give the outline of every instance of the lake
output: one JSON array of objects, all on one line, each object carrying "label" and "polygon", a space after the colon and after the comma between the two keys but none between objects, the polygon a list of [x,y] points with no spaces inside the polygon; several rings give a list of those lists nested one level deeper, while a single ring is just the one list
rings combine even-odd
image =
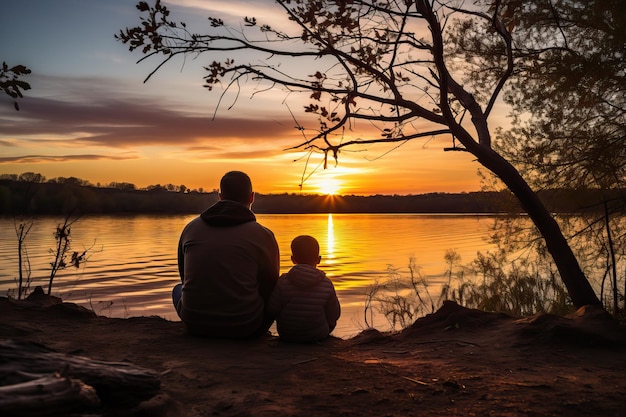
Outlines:
[{"label": "lake", "polygon": [[[317,238],[320,243],[322,260],[320,267],[334,283],[342,306],[342,316],[333,335],[347,338],[366,328],[363,316],[367,290],[375,281],[388,279],[387,269],[390,265],[406,273],[409,260],[412,256],[427,279],[432,294],[438,294],[446,266],[444,255],[450,248],[458,252],[463,263],[471,262],[478,251],[486,251],[492,247],[486,240],[493,223],[492,216],[400,214],[303,214],[291,215],[257,215],[258,221],[275,232],[281,253],[281,273],[291,268],[290,242],[297,235],[308,234]],[[53,294],[94,310],[99,314],[114,317],[157,315],[170,320],[179,320],[171,304],[171,289],[179,280],[176,255],[178,239],[183,228],[195,215],[140,215],[136,216],[94,216],[81,218],[71,228],[72,248],[78,252],[91,247],[89,260],[79,270],[72,267],[58,272],[53,285]],[[38,217],[25,241],[32,272],[32,285],[47,286],[56,226],[64,219],[49,217]],[[0,217],[0,294],[15,289],[18,272],[17,240],[13,220]],[[380,330],[389,329],[384,317],[374,317],[374,326]]]}]

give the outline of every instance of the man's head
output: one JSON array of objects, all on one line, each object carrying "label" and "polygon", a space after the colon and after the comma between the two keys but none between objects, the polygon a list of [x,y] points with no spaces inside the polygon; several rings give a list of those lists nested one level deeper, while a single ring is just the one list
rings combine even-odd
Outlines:
[{"label": "man's head", "polygon": [[317,240],[311,236],[306,235],[302,235],[293,239],[291,246],[292,254],[291,258],[294,264],[307,264],[312,266],[316,266],[320,262],[321,258],[319,254],[320,249]]},{"label": "man's head", "polygon": [[220,189],[219,198],[222,200],[229,200],[236,201],[247,206],[251,205],[254,199],[254,194],[253,194],[251,181],[248,175],[240,171],[230,171],[223,176],[220,182]]}]

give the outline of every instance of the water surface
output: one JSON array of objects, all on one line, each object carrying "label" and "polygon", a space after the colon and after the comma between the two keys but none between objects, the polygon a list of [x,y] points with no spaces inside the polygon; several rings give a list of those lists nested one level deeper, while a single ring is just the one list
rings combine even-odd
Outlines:
[{"label": "water surface", "polygon": [[[343,309],[342,317],[334,334],[341,337],[354,335],[364,328],[363,311],[367,290],[375,280],[384,280],[388,277],[387,268],[390,264],[405,274],[410,257],[414,257],[435,293],[442,282],[446,265],[443,258],[446,250],[453,249],[460,253],[462,262],[470,262],[478,251],[485,251],[492,247],[485,240],[494,221],[490,216],[398,214],[308,214],[282,215],[257,215],[259,222],[273,230],[281,252],[281,271],[286,272],[291,266],[289,244],[298,234],[310,234],[320,241],[322,261],[320,267],[334,283]],[[83,217],[71,227],[73,250],[91,249],[88,262],[79,269],[69,268],[58,273],[53,286],[53,294],[93,309],[100,314],[115,317],[157,315],[172,320],[178,320],[170,300],[171,287],[179,281],[176,256],[178,239],[183,228],[195,215],[140,215],[126,217],[104,216]],[[59,218],[44,217],[36,219],[25,243],[32,269],[32,285],[47,286],[56,225],[63,220]],[[18,274],[17,240],[12,219],[2,218],[0,222],[0,291],[3,295],[16,287],[15,280]],[[378,316],[373,325],[382,330],[386,329],[385,319]]]}]

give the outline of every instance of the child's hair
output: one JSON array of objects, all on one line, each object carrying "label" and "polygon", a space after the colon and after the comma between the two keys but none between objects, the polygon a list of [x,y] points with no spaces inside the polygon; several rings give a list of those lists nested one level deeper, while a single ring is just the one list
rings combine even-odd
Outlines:
[{"label": "child's hair", "polygon": [[293,239],[291,246],[292,255],[294,262],[302,264],[312,264],[316,265],[319,261],[319,245],[317,241],[314,237],[306,235],[300,235]]}]

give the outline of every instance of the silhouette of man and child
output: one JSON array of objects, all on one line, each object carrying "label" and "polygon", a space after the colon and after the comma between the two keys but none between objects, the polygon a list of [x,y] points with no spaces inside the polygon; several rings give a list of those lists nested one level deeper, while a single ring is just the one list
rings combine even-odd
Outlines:
[{"label": "silhouette of man and child", "polygon": [[291,243],[293,267],[279,278],[280,261],[278,244],[272,231],[258,223],[251,207],[255,199],[250,176],[237,170],[225,173],[220,182],[219,200],[186,225],[180,237],[178,248],[178,267],[182,283],[175,286],[172,292],[173,303],[179,316],[190,334],[200,336],[239,339],[254,338],[266,334],[275,320],[280,340],[303,343],[320,341],[328,336],[334,329],[341,313],[340,305],[333,284],[317,266],[321,260],[319,244],[315,238],[307,235],[297,236]]}]

